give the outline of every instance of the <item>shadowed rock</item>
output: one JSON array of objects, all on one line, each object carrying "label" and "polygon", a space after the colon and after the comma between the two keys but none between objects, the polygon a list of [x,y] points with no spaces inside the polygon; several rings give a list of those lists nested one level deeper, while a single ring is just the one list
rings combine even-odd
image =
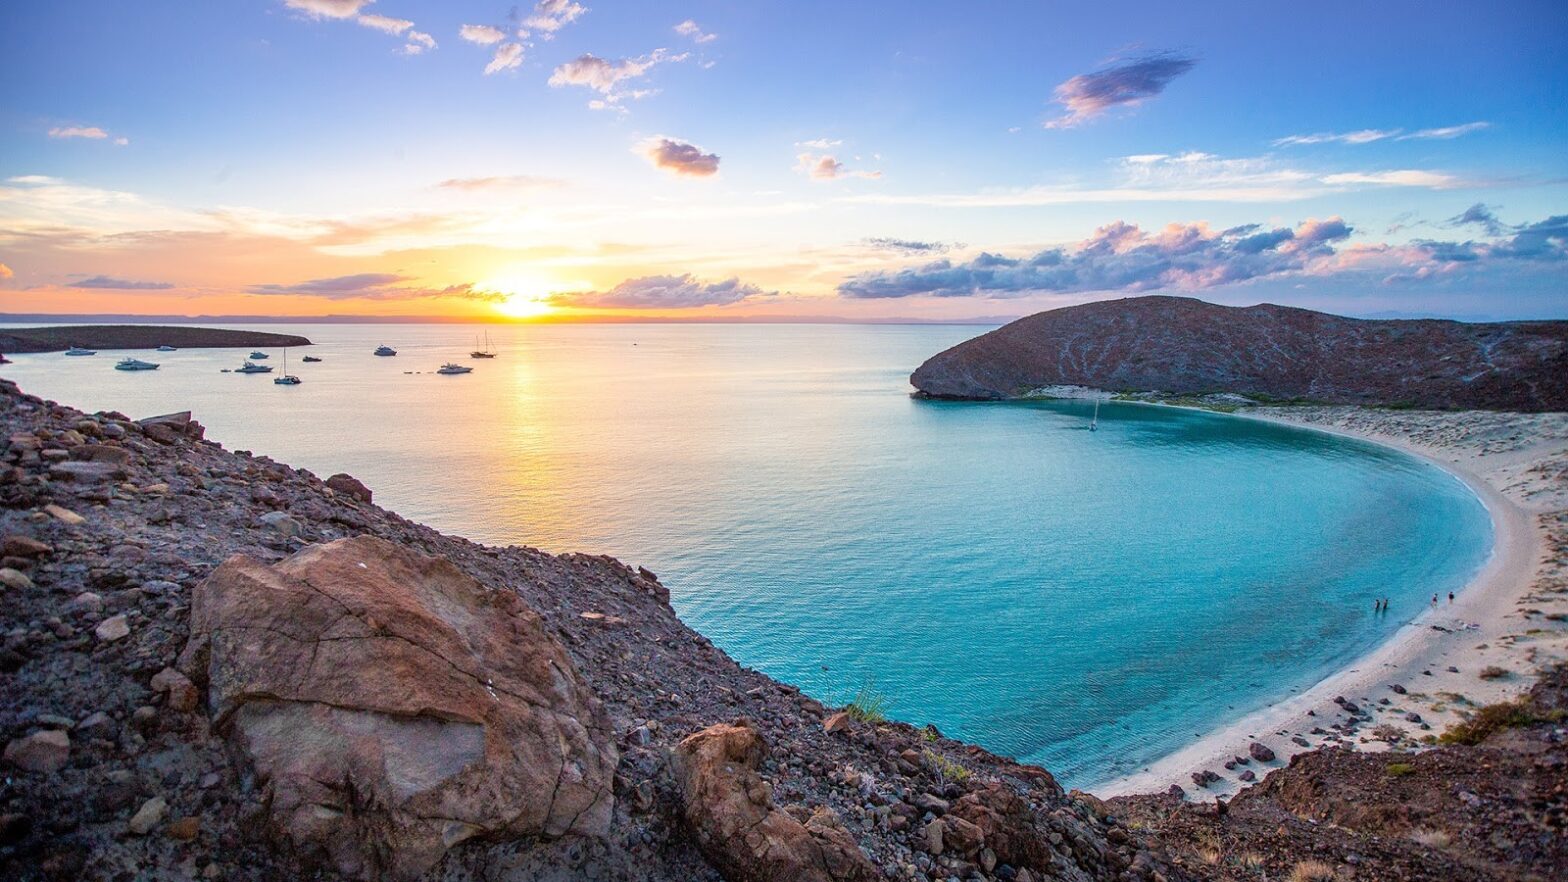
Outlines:
[{"label": "shadowed rock", "polygon": [[1568,321],[1545,321],[1477,324],[1435,320],[1363,320],[1268,304],[1242,308],[1220,306],[1189,298],[1148,296],[1065,307],[1023,318],[929,358],[909,380],[920,393],[936,398],[995,399],[1018,397],[1047,386],[1080,385],[1111,391],[1151,391],[1183,395],[1228,392],[1261,397],[1355,404],[1404,404],[1427,408],[1476,408],[1529,411],[1568,411]]},{"label": "shadowed rock", "polygon": [[561,647],[544,632],[539,617],[512,592],[488,590],[443,559],[424,557],[377,538],[363,536],[312,547],[271,567],[241,555],[224,562],[193,594],[191,637],[180,666],[208,686],[208,705],[218,729],[238,745],[265,783],[274,828],[309,858],[326,858],[339,872],[362,878],[414,878],[432,866],[450,846],[475,836],[605,834],[612,814],[610,783],[618,759],[603,711]]}]

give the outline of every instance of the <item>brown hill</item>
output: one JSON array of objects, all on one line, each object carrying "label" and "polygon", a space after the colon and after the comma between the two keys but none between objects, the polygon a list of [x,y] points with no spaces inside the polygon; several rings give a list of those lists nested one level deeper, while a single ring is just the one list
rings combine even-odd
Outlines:
[{"label": "brown hill", "polygon": [[307,346],[312,342],[301,336],[268,332],[183,326],[132,325],[73,325],[33,328],[0,328],[0,352],[21,353],[64,351],[74,345],[94,349],[153,349],[164,344],[178,348],[229,348]]},{"label": "brown hill", "polygon": [[1334,403],[1402,405],[1444,409],[1568,410],[1568,321],[1470,323],[1442,320],[1367,320],[1269,304],[1240,308],[1215,305],[1189,298],[1150,296],[1072,306],[1028,316],[930,358],[911,375],[911,383],[926,397],[962,399],[1015,398],[1049,385],[1081,385],[1108,390],[1194,394],[1230,392],[1266,399],[1302,399]]}]

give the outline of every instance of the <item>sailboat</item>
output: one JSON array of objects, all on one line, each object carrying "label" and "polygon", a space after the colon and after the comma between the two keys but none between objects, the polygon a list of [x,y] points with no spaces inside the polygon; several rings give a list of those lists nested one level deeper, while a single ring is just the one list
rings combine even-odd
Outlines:
[{"label": "sailboat", "polygon": [[288,373],[287,352],[287,348],[284,349],[284,375],[274,378],[273,384],[289,386],[298,385],[302,382],[299,377]]},{"label": "sailboat", "polygon": [[[496,357],[496,353],[490,350],[490,346],[488,338],[488,333],[486,330],[485,334],[484,347],[471,352],[471,357],[477,359],[490,359]],[[476,347],[478,344],[478,338],[476,335]]]},{"label": "sailboat", "polygon": [[1098,425],[1098,409],[1100,400],[1097,396],[1094,400],[1094,407],[1093,416],[1089,428],[1090,432],[1097,431]]}]

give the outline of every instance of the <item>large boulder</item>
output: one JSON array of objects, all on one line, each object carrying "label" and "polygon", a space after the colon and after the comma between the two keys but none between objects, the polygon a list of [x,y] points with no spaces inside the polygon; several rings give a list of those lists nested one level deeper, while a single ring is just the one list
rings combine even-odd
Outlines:
[{"label": "large boulder", "polygon": [[215,727],[235,744],[265,783],[274,831],[291,842],[307,860],[327,860],[341,873],[362,878],[414,878],[431,867],[449,847],[468,838],[607,833],[613,806],[611,783],[618,759],[606,715],[564,650],[544,632],[540,618],[512,592],[488,590],[445,560],[422,556],[375,537],[364,536],[313,546],[271,567],[243,555],[228,559],[193,592],[192,635],[180,666],[206,688]]},{"label": "large boulder", "polygon": [[875,879],[879,875],[831,810],[821,806],[804,824],[773,804],[770,787],[756,773],[768,749],[759,731],[747,720],[715,725],[687,737],[674,750],[673,763],[683,799],[683,813],[701,851],[731,882],[845,882]]},{"label": "large boulder", "polygon": [[373,492],[361,482],[350,475],[342,472],[331,476],[326,480],[325,484],[339,494],[343,494],[367,504],[372,502]]}]

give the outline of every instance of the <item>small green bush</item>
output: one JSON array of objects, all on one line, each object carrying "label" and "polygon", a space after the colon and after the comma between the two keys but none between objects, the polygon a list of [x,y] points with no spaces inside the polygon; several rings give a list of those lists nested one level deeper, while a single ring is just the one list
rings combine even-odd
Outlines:
[{"label": "small green bush", "polygon": [[886,720],[884,709],[886,702],[886,696],[874,688],[874,683],[869,680],[860,687],[853,700],[845,707],[845,712],[854,720],[869,723],[880,723]]},{"label": "small green bush", "polygon": [[1385,770],[1389,776],[1396,777],[1402,777],[1409,774],[1414,771],[1414,767],[1411,763],[1397,762],[1388,765]]},{"label": "small green bush", "polygon": [[1535,714],[1530,706],[1524,701],[1517,700],[1483,706],[1467,719],[1450,727],[1438,739],[1441,744],[1477,745],[1496,732],[1504,729],[1526,726],[1543,719]]}]

